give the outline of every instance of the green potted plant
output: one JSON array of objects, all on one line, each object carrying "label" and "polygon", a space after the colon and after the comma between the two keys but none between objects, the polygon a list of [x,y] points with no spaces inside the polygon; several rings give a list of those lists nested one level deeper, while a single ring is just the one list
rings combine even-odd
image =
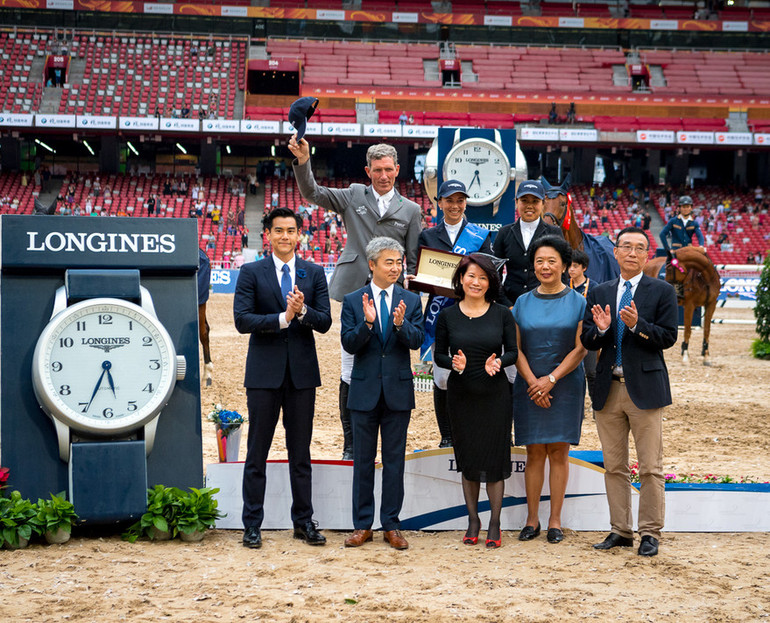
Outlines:
[{"label": "green potted plant", "polygon": [[36,506],[28,499],[23,499],[18,491],[12,491],[8,498],[0,498],[0,525],[3,547],[10,549],[19,549],[27,546],[33,534],[40,534],[40,529],[36,518],[37,512]]},{"label": "green potted plant", "polygon": [[61,544],[67,542],[70,538],[73,524],[78,520],[73,504],[66,499],[66,495],[63,491],[55,495],[51,494],[49,499],[38,499],[37,506],[37,522],[48,544]]},{"label": "green potted plant", "polygon": [[199,489],[191,488],[188,493],[175,488],[175,493],[179,502],[179,513],[177,517],[176,529],[182,541],[200,541],[204,536],[206,530],[213,527],[217,519],[225,516],[218,509],[218,503],[213,496],[219,492],[219,488],[205,488]]},{"label": "green potted plant", "polygon": [[152,489],[148,489],[147,510],[136,523],[129,527],[123,538],[133,543],[141,536],[146,536],[153,540],[169,540],[172,536],[175,529],[180,503],[174,489],[159,485],[155,485]]}]

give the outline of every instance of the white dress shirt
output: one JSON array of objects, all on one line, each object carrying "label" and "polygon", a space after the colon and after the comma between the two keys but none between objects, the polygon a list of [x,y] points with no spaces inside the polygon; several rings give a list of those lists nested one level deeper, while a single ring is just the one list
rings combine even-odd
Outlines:
[{"label": "white dress shirt", "polygon": [[526,250],[528,248],[538,226],[540,222],[539,216],[535,221],[530,222],[526,222],[520,219],[519,220],[522,236],[523,242]]},{"label": "white dress shirt", "polygon": [[[273,252],[272,256],[276,271],[276,276],[280,290],[281,283],[283,276],[283,268],[284,264],[289,266],[292,287],[292,291],[296,281],[295,267],[296,261],[296,255],[292,255],[292,257],[289,261],[285,263],[276,256]],[[286,312],[281,312],[279,315],[279,324],[281,329],[287,329],[290,323],[286,319]]]},{"label": "white dress shirt", "polygon": [[392,284],[385,289],[379,287],[372,281],[370,284],[372,291],[377,317],[380,323],[381,330],[384,336],[386,327],[382,327],[382,319],[380,316],[381,294],[382,290],[386,292],[386,302],[387,306],[390,311],[389,322],[392,322],[392,304],[394,285]]},{"label": "white dress shirt", "polygon": [[376,191],[372,190],[377,200],[378,207],[381,219],[385,215],[392,200],[395,194],[395,189],[391,188],[389,192],[383,195],[379,195]]},{"label": "white dress shirt", "polygon": [[456,224],[452,225],[444,222],[445,228],[451,243],[454,245],[460,230],[462,227],[462,220]]}]

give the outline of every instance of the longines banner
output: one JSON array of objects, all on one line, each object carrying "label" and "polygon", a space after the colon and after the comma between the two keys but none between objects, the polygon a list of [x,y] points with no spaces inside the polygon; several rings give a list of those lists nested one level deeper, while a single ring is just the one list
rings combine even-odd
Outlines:
[{"label": "longines banner", "polygon": [[165,270],[198,268],[198,247],[197,224],[194,219],[157,219],[130,217],[100,218],[69,218],[58,216],[5,215],[0,223],[0,238],[2,245],[2,267],[7,268],[43,267],[60,269],[102,267],[105,263],[115,268],[134,268],[150,270],[162,265]]},{"label": "longines banner", "polygon": [[[770,485],[709,485],[683,484],[666,486],[666,530],[674,532],[757,532],[770,530]],[[463,498],[461,480],[452,449],[437,449],[407,454],[405,465],[405,499],[400,517],[402,529],[410,530],[464,530],[467,526],[467,510]],[[606,531],[609,527],[609,515],[604,483],[604,471],[601,465],[579,457],[602,453],[572,452],[569,461],[569,478],[562,514],[563,524],[573,530]],[[314,516],[325,529],[352,530],[351,496],[353,472],[352,462],[313,460],[313,498]],[[206,486],[220,488],[219,507],[228,516],[217,521],[216,528],[241,529],[243,463],[217,463],[206,467]],[[292,503],[287,461],[268,461],[264,521],[262,527],[268,529],[288,529],[293,526],[289,511]],[[524,483],[525,449],[511,448],[512,476],[506,481],[501,520],[503,530],[518,530],[525,524],[527,511]],[[541,519],[545,523],[549,509],[548,479],[546,475],[541,501]],[[375,502],[379,508],[382,470],[379,463],[375,472]],[[632,516],[637,517],[639,499],[638,490],[631,486]],[[489,502],[485,499],[479,504],[483,522],[489,511]],[[376,507],[374,517],[380,516]]]}]

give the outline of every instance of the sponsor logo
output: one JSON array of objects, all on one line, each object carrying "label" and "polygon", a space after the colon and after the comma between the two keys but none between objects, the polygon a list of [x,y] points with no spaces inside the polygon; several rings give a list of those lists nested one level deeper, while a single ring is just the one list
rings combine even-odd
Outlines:
[{"label": "sponsor logo", "polygon": [[44,238],[40,239],[40,233],[36,231],[27,231],[28,241],[27,251],[38,252],[80,252],[109,253],[173,253],[176,247],[174,234],[156,234],[152,233],[138,234],[113,233],[53,232],[46,234]]},{"label": "sponsor logo", "polygon": [[229,285],[231,282],[230,272],[226,270],[219,271],[217,270],[213,270],[211,276],[211,285]]},{"label": "sponsor logo", "polygon": [[121,347],[121,346],[130,345],[130,338],[126,337],[92,338],[81,338],[81,344],[84,345],[103,350],[105,353],[109,353],[113,349]]}]

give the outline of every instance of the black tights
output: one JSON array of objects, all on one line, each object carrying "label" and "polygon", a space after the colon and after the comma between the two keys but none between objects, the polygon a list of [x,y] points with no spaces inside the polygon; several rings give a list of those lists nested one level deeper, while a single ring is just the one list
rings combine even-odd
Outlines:
[{"label": "black tights", "polygon": [[[469,518],[466,536],[477,537],[481,528],[481,523],[478,512],[478,503],[480,491],[480,482],[467,480],[463,475],[462,480],[462,487]],[[486,483],[486,489],[491,511],[488,529],[488,538],[495,540],[500,539],[500,520],[504,490],[504,480]]]}]

